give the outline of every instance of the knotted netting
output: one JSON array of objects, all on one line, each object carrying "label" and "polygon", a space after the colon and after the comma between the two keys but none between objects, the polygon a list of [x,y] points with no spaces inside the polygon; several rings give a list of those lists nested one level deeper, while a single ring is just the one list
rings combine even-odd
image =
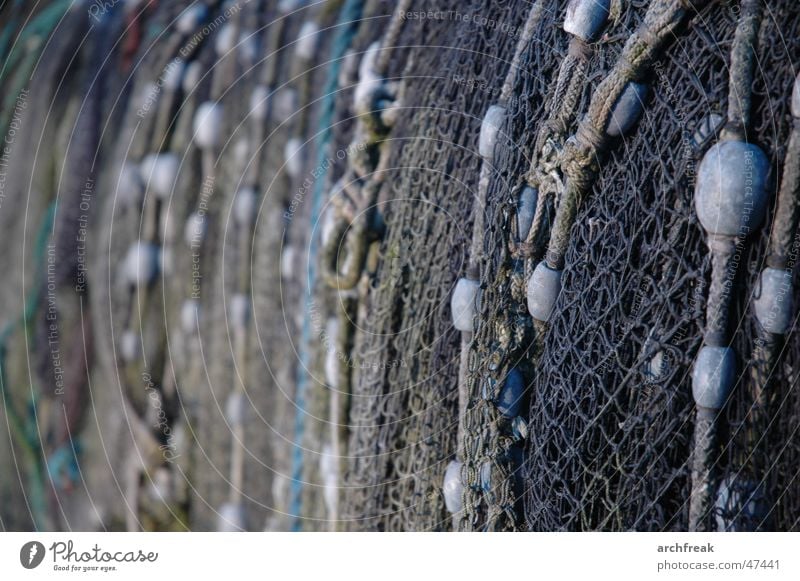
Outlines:
[{"label": "knotted netting", "polygon": [[[464,442],[465,458],[464,464],[465,504],[459,527],[470,530],[510,530],[525,528],[521,500],[523,485],[521,465],[525,425],[514,426],[498,412],[493,401],[502,384],[520,372],[526,385],[536,372],[529,362],[535,358],[534,332],[524,300],[525,273],[515,241],[512,221],[520,193],[532,162],[538,129],[546,124],[551,111],[559,106],[559,68],[568,51],[568,36],[559,28],[564,16],[564,6],[553,1],[539,4],[530,46],[523,49],[517,74],[513,82],[513,97],[508,101],[506,119],[495,154],[492,180],[489,185],[483,238],[485,258],[481,266],[481,286],[477,326],[468,361],[468,396]],[[634,24],[640,5],[634,4],[619,17],[614,28],[605,35],[594,51],[579,57],[588,61],[588,72],[580,78],[575,114],[584,108],[592,90],[619,49],[620,36]],[[559,131],[574,132],[575,116]],[[521,397],[528,402],[527,387]]]},{"label": "knotted netting", "polygon": [[[712,6],[698,13],[664,56],[652,82],[653,92],[638,127],[604,163],[591,195],[573,227],[563,285],[533,381],[526,463],[525,501],[528,526],[535,530],[684,530],[688,527],[689,461],[692,453],[693,411],[691,371],[704,326],[710,259],[693,205],[695,167],[720,128],[727,96],[727,63],[736,20],[735,12]],[[748,372],[743,364],[727,413],[728,431],[721,436],[720,483],[731,482],[739,468],[734,458],[753,457],[743,439],[741,423],[753,404],[746,388]],[[769,231],[767,224],[755,238],[761,241],[743,256],[735,290],[737,305],[735,348],[747,362],[756,336],[750,296],[759,270],[755,256]],[[750,512],[741,508],[753,499],[752,490],[729,502],[718,491],[713,528],[727,529],[731,520],[747,521]],[[749,138],[771,151],[776,168],[783,158],[773,144],[788,135],[786,127],[767,127],[759,120]],[[771,87],[760,95],[786,95],[795,75],[786,69],[786,55],[772,65],[785,74],[770,74],[768,61],[760,61]],[[769,46],[777,34],[766,22],[759,41]],[[771,118],[777,108],[766,99],[754,107]],[[785,452],[777,445],[766,455],[778,464]],[[792,528],[792,520],[773,521],[767,527]],[[783,483],[771,489],[791,496],[785,474]],[[781,435],[786,450],[791,449],[791,430]],[[792,391],[778,376],[774,383]],[[779,37],[792,38],[792,31],[781,31]],[[753,525],[739,522],[739,530]]]},{"label": "knotted netting", "polygon": [[[686,468],[690,452],[692,399],[689,380],[693,353],[698,349],[703,312],[704,282],[708,267],[703,234],[697,225],[692,202],[694,165],[702,145],[694,143],[696,129],[712,111],[726,78],[719,49],[707,41],[709,36],[722,43],[734,23],[728,15],[708,11],[696,17],[686,33],[664,56],[650,101],[635,133],[625,139],[603,165],[601,174],[574,228],[564,276],[564,292],[559,298],[533,383],[526,488],[526,517],[533,530],[609,530],[682,528],[688,489]],[[694,56],[690,65],[680,61],[689,50]],[[695,27],[709,29],[708,36],[695,32]]]},{"label": "knotted netting", "polygon": [[[482,114],[510,63],[501,57],[517,40],[508,31],[516,31],[524,16],[509,5],[490,6],[476,4],[439,6],[441,13],[452,16],[445,29],[438,22],[408,20],[395,58],[406,62],[403,72],[403,108],[390,138],[392,147],[384,204],[387,237],[381,242],[379,267],[371,283],[366,312],[360,320],[355,350],[357,368],[350,414],[351,431],[349,474],[346,484],[346,516],[352,528],[371,530],[438,530],[451,528],[440,489],[444,471],[457,446],[458,397],[455,385],[458,372],[458,335],[453,330],[449,314],[449,296],[466,259],[480,158],[473,153]],[[487,26],[487,20],[504,26]],[[404,55],[402,45],[410,46]]]},{"label": "knotted netting", "polygon": [[[331,286],[320,272],[323,261],[317,257],[329,229],[328,218],[344,184],[359,184],[352,172],[364,155],[363,131],[359,131],[359,111],[356,97],[363,72],[362,61],[393,21],[396,2],[380,0],[348,0],[342,6],[332,30],[324,75],[319,80],[320,91],[313,105],[316,110],[311,137],[315,145],[301,184],[296,185],[284,219],[300,208],[304,215],[293,228],[297,232],[285,243],[281,266],[292,272],[299,254],[308,267],[292,275],[300,298],[294,356],[299,359],[296,394],[292,401],[294,408],[291,494],[294,501],[289,506],[294,528],[302,530],[339,530],[343,528],[342,509],[344,466],[347,460],[348,411],[351,380],[355,365],[352,350],[356,310],[363,288],[341,288],[337,282]],[[284,289],[284,299],[293,300],[293,290]]]},{"label": "knotted netting", "polygon": [[[584,3],[609,7],[598,35],[578,36],[567,0],[447,3],[433,9],[408,0],[182,2],[110,8],[97,20],[59,0],[44,8],[0,7],[0,28],[32,16],[16,52],[7,33],[0,37],[5,95],[0,123],[17,131],[0,206],[3,236],[25,244],[0,258],[0,267],[15,274],[0,292],[14,316],[0,321],[0,378],[12,445],[0,447],[3,463],[19,454],[21,484],[0,481],[3,526],[50,528],[341,530],[795,530],[800,522],[798,344],[794,312],[787,330],[757,312],[771,297],[767,271],[796,273],[800,125],[790,105],[800,33],[797,2],[640,0]],[[770,166],[766,219],[743,235],[723,241],[698,216],[698,170],[716,144],[759,146]],[[733,389],[720,401],[698,398],[694,378],[703,352],[735,354]],[[630,87],[643,109],[624,130],[602,124]],[[545,313],[532,281],[540,273],[559,276],[553,309]],[[465,325],[456,309],[459,285],[476,292]],[[25,205],[26,220],[8,210]]]},{"label": "knotted netting", "polygon": [[[750,246],[741,255],[737,301],[731,313],[735,350],[743,356],[739,367],[740,379],[724,412],[725,433],[720,458],[719,489],[708,526],[713,530],[798,530],[798,468],[797,365],[798,341],[795,315],[791,330],[784,339],[764,334],[754,314],[754,303],[762,291],[758,275],[769,261],[769,238],[776,235],[777,224],[786,212],[777,202],[782,180],[792,181],[790,165],[796,151],[789,138],[794,126],[788,98],[798,72],[788,55],[798,54],[798,23],[794,13],[796,5],[778,1],[765,7],[757,42],[758,65],[753,84],[753,138],[766,152],[772,167],[771,202],[764,224],[754,235]],[[796,230],[782,241],[788,256],[786,267],[791,272],[796,263],[798,240]],[[773,344],[771,355],[765,355],[758,345]],[[758,395],[761,390],[768,393],[762,402]]]}]

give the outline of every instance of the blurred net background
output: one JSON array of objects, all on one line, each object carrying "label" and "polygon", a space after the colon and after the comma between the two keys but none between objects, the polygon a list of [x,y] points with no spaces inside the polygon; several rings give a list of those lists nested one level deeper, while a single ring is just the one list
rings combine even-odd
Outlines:
[{"label": "blurred net background", "polygon": [[[577,51],[562,24],[581,1],[444,1],[434,7],[408,0],[93,1],[57,0],[34,4],[11,0],[0,5],[0,128],[0,238],[0,376],[4,425],[0,432],[0,527],[4,530],[688,530],[696,420],[691,373],[703,341],[712,263],[705,233],[694,211],[699,160],[719,138],[728,106],[731,52],[743,7],[738,1],[609,0],[604,31]],[[748,238],[736,269],[729,316],[730,342],[738,358],[736,387],[719,413],[712,474],[713,502],[700,527],[712,530],[796,530],[800,524],[800,341],[793,322],[765,359],[756,349],[765,336],[754,313],[781,186],[796,200],[797,146],[792,144],[792,93],[800,51],[800,10],[794,0],[764,1],[754,42],[751,120],[746,139],[765,151],[770,164],[766,218]],[[636,125],[608,143],[569,233],[560,292],[548,323],[534,322],[527,311],[525,284],[547,240],[518,243],[520,195],[540,159],[542,134],[557,152],[575,135],[598,91],[651,11],[681,6],[681,21],[638,82],[648,86]],[[463,277],[480,286],[470,332],[454,327],[450,298]],[[483,118],[500,101],[506,109],[491,157],[480,151]],[[555,190],[541,205],[546,234],[563,195]],[[799,246],[792,228],[787,241],[791,274]],[[501,399],[511,385],[516,389],[509,414]],[[566,100],[562,82],[575,76]]]}]

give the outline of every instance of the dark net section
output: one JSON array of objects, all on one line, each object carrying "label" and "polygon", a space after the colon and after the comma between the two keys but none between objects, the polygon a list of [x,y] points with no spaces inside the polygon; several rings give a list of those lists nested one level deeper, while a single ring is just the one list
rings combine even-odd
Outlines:
[{"label": "dark net section", "polygon": [[[468,376],[468,400],[465,423],[464,450],[465,504],[459,527],[465,530],[519,530],[525,528],[522,502],[523,490],[528,486],[523,477],[522,461],[525,433],[500,415],[495,405],[499,389],[512,373],[520,372],[526,385],[522,408],[528,407],[531,380],[536,376],[535,333],[525,304],[525,283],[527,274],[520,253],[513,252],[512,216],[531,163],[532,151],[537,133],[555,105],[552,101],[557,88],[558,70],[567,51],[568,36],[561,29],[565,7],[557,2],[545,2],[530,45],[523,53],[512,96],[509,100],[507,121],[503,130],[509,141],[498,147],[486,206],[485,259],[481,267],[481,293],[479,317],[475,337],[470,348]],[[593,89],[616,59],[622,40],[637,23],[644,3],[632,3],[591,54],[575,112],[565,130],[565,137],[574,130],[580,111],[585,110]]]},{"label": "dark net section", "polygon": [[[353,530],[438,530],[451,528],[441,492],[444,469],[455,454],[458,405],[457,392],[460,334],[452,328],[449,304],[452,288],[465,269],[480,159],[475,151],[482,115],[498,93],[509,63],[502,56],[512,53],[517,38],[506,30],[518,27],[524,14],[510,3],[470,2],[437,7],[452,16],[447,23],[406,21],[401,43],[424,46],[393,58],[409,59],[404,79],[404,110],[391,135],[392,145],[387,183],[382,196],[387,229],[381,247],[379,267],[371,283],[367,307],[359,321],[355,352],[356,373],[350,413],[351,441],[344,515]],[[500,23],[504,26],[489,26],[486,22]]]},{"label": "dark net section", "polygon": [[[772,203],[763,227],[754,234],[740,261],[736,302],[731,313],[731,329],[734,333],[733,345],[739,357],[740,380],[724,413],[724,432],[721,439],[719,489],[710,520],[712,530],[797,530],[800,525],[800,474],[797,469],[800,458],[800,398],[798,394],[798,371],[800,367],[800,341],[796,328],[776,343],[774,359],[768,364],[761,360],[756,348],[760,336],[752,302],[759,291],[758,276],[766,265],[767,242],[775,213],[775,199],[783,171],[792,119],[789,109],[789,98],[797,72],[796,63],[791,57],[800,51],[800,23],[796,16],[797,5],[791,2],[770,3],[765,11],[757,49],[759,59],[754,81],[753,120],[753,137],[769,156],[772,167]],[[796,231],[790,245],[788,267],[796,267],[799,245]],[[768,392],[766,409],[761,409],[754,394],[763,384]]]},{"label": "dark net section", "polygon": [[[0,291],[6,315],[0,345],[5,415],[20,411],[10,447],[0,441],[0,466],[23,452],[19,483],[0,478],[2,528],[206,530],[226,526],[219,517],[233,507],[236,528],[286,530],[684,530],[690,527],[691,462],[696,421],[690,374],[703,340],[711,263],[693,202],[696,167],[718,136],[727,105],[730,54],[741,1],[718,0],[690,19],[643,81],[651,86],[642,120],[604,154],[601,171],[574,224],[557,308],[547,325],[533,324],[527,309],[525,283],[542,252],[550,226],[530,249],[516,244],[514,214],[542,129],[558,100],[567,101],[557,82],[561,65],[572,56],[562,26],[567,0],[505,1],[449,0],[431,16],[414,2],[392,52],[387,76],[403,107],[386,138],[386,167],[378,202],[382,219],[357,288],[339,292],[318,277],[310,290],[306,279],[321,221],[312,202],[319,183],[326,202],[357,158],[335,156],[357,138],[354,95],[364,52],[387,34],[402,1],[364,0],[356,34],[346,45],[333,98],[325,94],[340,42],[338,20],[353,2],[312,3],[284,13],[287,3],[252,2],[226,19],[240,39],[254,33],[254,57],[241,46],[220,59],[215,51],[221,24],[183,55],[192,35],[177,35],[174,22],[187,3],[153,3],[138,20],[126,11],[109,11],[108,29],[83,36],[91,23],[82,11],[52,12],[47,41],[19,36],[24,55],[0,77],[8,88],[0,123],[5,129],[16,99],[30,83],[28,113],[15,144],[0,231],[25,245],[0,258],[9,279]],[[771,159],[772,201],[764,224],[738,247],[728,334],[738,359],[738,382],[717,420],[718,438],[711,455],[711,511],[701,519],[709,530],[800,530],[800,339],[793,329],[786,337],[766,336],[753,313],[793,123],[788,107],[800,48],[798,0],[766,1],[757,47],[750,139]],[[585,75],[562,136],[569,137],[646,9],[662,0],[622,1],[600,40],[578,50],[589,62],[570,65]],[[185,160],[167,204],[158,202],[150,185],[124,197],[118,190],[123,162],[139,167],[145,154],[174,152]],[[533,7],[539,11],[531,40],[522,48],[494,158],[484,162],[476,151],[482,120],[489,106],[498,103],[524,23]],[[473,334],[463,335],[453,327],[449,301],[458,278],[475,276],[468,267],[476,217],[481,217],[480,289]],[[58,319],[68,382],[64,398],[57,396],[49,332],[48,254],[35,252],[37,231],[55,245]],[[97,180],[89,229],[87,295],[73,297],[80,205],[88,175]],[[124,268],[131,245],[146,239],[164,251],[156,280],[133,290]],[[226,146],[204,152],[193,137],[195,112],[202,103],[220,98]],[[207,73],[194,87],[160,88],[146,116],[138,112],[177,54]],[[441,493],[445,469],[454,458],[462,462],[463,510],[452,520]],[[343,386],[328,386],[329,346],[322,340],[332,319],[351,334],[334,342]],[[521,409],[512,420],[499,411],[500,392],[515,373],[524,385]],[[246,184],[257,190],[258,215],[251,230],[236,219],[236,197]],[[297,54],[297,39],[310,21],[321,29],[312,60]],[[267,89],[270,111],[259,121],[247,112],[255,87]],[[249,299],[249,323],[234,323],[233,296]],[[287,141],[303,142],[298,171],[287,168]],[[247,410],[236,422],[229,418],[228,403],[241,391]],[[476,202],[484,164],[491,165],[486,204]],[[204,26],[215,21],[228,4],[209,0]],[[194,233],[189,219],[203,207],[207,231]],[[142,339],[133,356],[123,354],[125,332]],[[200,326],[185,324],[185,306],[194,302]],[[800,235],[791,233],[790,267],[800,255]],[[552,191],[544,221],[552,220],[558,195]],[[59,210],[49,226],[47,206],[57,198]],[[30,203],[22,221],[13,200]],[[338,159],[320,174],[324,155]],[[464,376],[467,402],[458,402]],[[26,442],[36,432],[46,443]],[[30,358],[37,356],[32,387]]]},{"label": "dark net section", "polygon": [[[500,135],[508,135],[508,140],[495,149],[492,179],[487,194],[484,242],[486,260],[482,266],[480,307],[476,332],[468,357],[467,403],[464,433],[464,509],[458,527],[463,530],[478,530],[484,527],[513,530],[519,522],[517,513],[504,513],[502,507],[514,504],[513,475],[515,468],[510,458],[511,439],[500,435],[497,428],[498,414],[481,397],[481,375],[499,359],[512,356],[511,366],[530,346],[530,326],[523,307],[512,303],[511,291],[513,268],[508,249],[511,213],[525,174],[529,168],[536,127],[544,112],[544,101],[565,47],[564,39],[557,31],[558,18],[557,2],[548,2],[533,33],[534,40],[521,56],[519,69],[515,76],[513,96],[507,104],[507,118]],[[480,479],[481,467],[488,462],[493,469],[495,482],[502,482],[495,490],[492,498],[485,499]],[[507,330],[515,326],[522,330],[516,336],[515,353],[502,352],[496,355],[500,337],[511,337]]]},{"label": "dark net section", "polygon": [[732,12],[715,7],[698,14],[648,78],[652,91],[639,127],[615,146],[574,226],[561,291],[544,343],[533,385],[529,440],[527,449],[525,502],[528,525],[533,530],[686,530],[688,513],[689,475],[694,404],[691,395],[691,366],[702,341],[709,262],[704,233],[697,223],[692,200],[694,169],[705,148],[715,141],[713,113],[724,115],[727,79],[726,64],[735,21]]}]

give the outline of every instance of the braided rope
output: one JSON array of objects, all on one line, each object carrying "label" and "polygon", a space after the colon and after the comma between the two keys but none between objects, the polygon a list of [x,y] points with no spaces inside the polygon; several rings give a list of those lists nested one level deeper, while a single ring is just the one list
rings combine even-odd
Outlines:
[{"label": "braided rope", "polygon": [[[297,386],[295,398],[295,442],[292,452],[292,480],[290,492],[289,512],[291,516],[291,530],[302,531],[302,503],[304,459],[302,446],[306,417],[306,393],[311,360],[310,349],[312,330],[310,314],[306,311],[302,323],[299,364],[297,368]],[[323,167],[332,133],[332,125],[336,92],[342,60],[358,28],[363,5],[362,0],[348,0],[341,11],[337,27],[341,27],[333,43],[327,80],[323,94],[322,109],[319,122],[320,130],[317,136],[317,146],[319,167]],[[311,298],[316,282],[316,267],[314,259],[318,242],[316,235],[310,239],[308,269],[306,279],[306,295]],[[323,204],[324,179],[318,179],[312,192],[310,224],[318,224]]]},{"label": "braided rope", "polygon": [[[749,126],[756,36],[760,22],[761,0],[743,0],[731,53],[728,108],[728,121],[721,134],[722,142],[744,140]],[[704,335],[704,345],[713,348],[725,347],[729,341],[728,330],[729,311],[733,296],[729,281],[735,277],[739,262],[737,256],[740,247],[749,233],[749,227],[743,224],[737,238],[710,232],[708,244],[711,251],[712,263],[711,281],[706,307],[706,327]],[[703,407],[694,392],[698,405],[695,430],[695,445],[692,458],[692,487],[689,506],[689,529],[693,531],[707,530],[709,526],[708,520],[714,503],[717,454],[717,409]],[[704,362],[698,359],[695,372]],[[693,382],[700,383],[696,375]]]}]

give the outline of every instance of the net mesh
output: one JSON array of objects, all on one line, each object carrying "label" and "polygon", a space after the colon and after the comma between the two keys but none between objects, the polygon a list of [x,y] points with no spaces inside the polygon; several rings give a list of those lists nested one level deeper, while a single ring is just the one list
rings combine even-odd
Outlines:
[{"label": "net mesh", "polygon": [[[404,2],[369,0],[342,62],[336,95],[325,95],[340,16],[351,1],[286,8],[290,3],[254,2],[231,14],[226,3],[208,2],[204,23],[214,23],[186,55],[191,36],[176,34],[174,22],[189,2],[159,4],[136,15],[113,9],[106,18],[108,36],[80,45],[88,24],[82,11],[68,11],[57,34],[51,33],[69,3],[30,11],[37,35],[25,56],[12,51],[6,34],[0,41],[8,92],[0,117],[4,128],[40,54],[44,55],[31,83],[24,135],[19,133],[0,214],[5,240],[32,247],[34,227],[7,210],[27,197],[29,215],[46,217],[48,203],[59,197],[62,211],[55,216],[60,312],[68,395],[56,399],[44,300],[32,328],[3,328],[4,411],[37,409],[46,464],[20,468],[40,492],[25,512],[18,484],[0,481],[3,527],[217,529],[221,508],[233,499],[243,507],[242,528],[278,530],[687,530],[696,416],[690,377],[703,337],[712,264],[706,238],[694,209],[695,171],[706,150],[718,140],[728,101],[730,55],[740,2],[712,2],[682,25],[644,79],[650,88],[640,122],[610,147],[572,228],[560,294],[548,324],[532,322],[524,288],[533,265],[525,252],[542,253],[560,195],[549,191],[541,238],[527,251],[515,242],[515,213],[541,131],[563,92],[558,69],[572,55],[563,24],[567,2],[447,2],[421,17],[418,6],[398,21]],[[729,324],[739,366],[735,391],[718,417],[718,445],[712,452],[714,501],[703,525],[712,530],[797,530],[800,526],[800,342],[794,329],[783,339],[765,334],[753,314],[793,124],[788,101],[797,72],[790,56],[800,53],[800,20],[795,0],[766,2],[758,40],[750,141],[759,145],[771,160],[771,203],[765,223],[741,246]],[[360,138],[354,103],[362,58],[394,25],[402,26],[385,73],[402,106],[382,145],[379,240],[372,243],[356,288],[340,292],[306,276],[322,258],[309,252],[325,221],[315,214],[311,191],[321,179],[326,202],[361,158],[336,155]],[[653,1],[622,2],[599,41],[585,48],[587,63],[563,137],[573,134],[595,91],[617,62],[623,46]],[[148,197],[129,204],[116,196],[122,166],[159,150],[181,155],[183,166],[167,203]],[[453,328],[450,300],[456,282],[468,274],[474,217],[482,217],[479,303],[466,358],[462,358],[462,334]],[[540,10],[531,41],[522,48],[494,158],[484,162],[476,150],[487,107],[498,103],[523,24],[534,6]],[[97,176],[89,229],[89,293],[83,304],[71,302],[81,190],[88,174]],[[152,236],[163,247],[162,275],[147,292],[133,291],[121,272],[131,245]],[[201,104],[222,94],[224,143],[209,156],[194,143],[193,117]],[[21,312],[20,297],[47,272],[43,263],[21,270],[28,257],[10,252],[0,258],[4,271],[20,273],[0,289],[4,303]],[[96,168],[83,167],[101,138],[79,113],[99,53],[111,58],[87,110],[115,131],[103,134]],[[178,53],[207,73],[191,91],[154,88]],[[233,214],[237,192],[251,179],[258,192],[258,217],[246,244]],[[453,459],[462,460],[463,510],[451,519],[441,490],[446,466]],[[82,491],[67,490],[69,467],[55,456],[62,444],[81,440]],[[244,292],[253,302],[242,356],[232,326],[231,298]],[[518,417],[503,417],[497,400],[517,374],[525,387]],[[200,332],[185,330],[183,308],[200,274]],[[185,224],[203,203],[207,229],[199,250],[186,242]],[[227,399],[242,390],[248,418],[237,436],[225,413]],[[248,114],[254,88],[267,87],[269,111],[260,127]],[[311,20],[319,27],[311,59],[298,54],[298,37]],[[123,332],[134,331],[144,350],[131,363],[123,353]],[[220,60],[216,45],[230,24],[239,45]],[[10,463],[11,446],[27,446],[25,432],[0,448],[0,463]],[[0,10],[0,29],[23,17],[18,5]],[[490,164],[486,205],[476,202],[483,165]],[[85,354],[78,342],[80,322],[94,330]],[[335,351],[339,386],[328,385],[331,348]],[[293,139],[303,143],[296,165],[286,155]],[[82,421],[89,405],[101,419],[94,427]],[[326,152],[318,150],[321,129],[331,132]],[[329,129],[323,111],[330,96],[334,113]],[[74,171],[60,188],[57,177],[68,164]],[[336,160],[322,172],[316,162],[327,154]],[[459,377],[466,378],[466,401],[459,402]],[[792,268],[800,241],[788,240]],[[110,491],[106,468],[120,478]],[[52,491],[42,483],[57,474]]]},{"label": "net mesh", "polygon": [[[530,433],[526,461],[526,518],[533,530],[683,530],[687,528],[688,469],[694,420],[690,368],[701,343],[710,264],[704,234],[697,222],[692,202],[694,169],[707,146],[715,140],[708,117],[723,113],[727,94],[726,63],[736,21],[733,12],[714,8],[701,12],[665,56],[655,75],[656,90],[636,131],[612,155],[603,168],[592,195],[578,217],[564,275],[564,291],[560,295],[532,386]],[[765,226],[745,254],[736,288],[738,311],[732,319],[737,330],[734,346],[742,361],[748,361],[756,334],[749,293],[760,270],[758,258],[769,230]],[[754,456],[744,441],[743,419],[752,405],[747,396],[745,369],[727,411],[721,441],[724,450],[718,462],[721,483],[737,475],[743,456]],[[786,140],[787,128],[765,127],[763,119],[757,121],[753,140],[775,153],[775,141]],[[785,94],[792,73],[768,77],[774,88],[760,94]],[[748,519],[740,503],[732,502],[740,521]],[[735,516],[716,514],[714,528],[725,528],[719,522]],[[791,528],[792,522],[774,520],[769,527]],[[749,528],[754,523],[738,522],[738,528]]]},{"label": "net mesh", "polygon": [[480,6],[474,3],[439,7],[455,19],[444,33],[438,23],[408,21],[400,42],[410,46],[407,55],[394,57],[405,60],[403,111],[393,132],[388,187],[384,195],[387,238],[381,244],[380,265],[371,284],[365,316],[359,320],[356,348],[357,369],[350,418],[352,432],[345,515],[353,530],[438,530],[451,528],[440,490],[445,468],[455,452],[458,400],[456,385],[460,338],[450,322],[449,297],[456,280],[464,270],[471,229],[470,220],[480,159],[474,152],[482,114],[495,97],[490,89],[501,85],[508,63],[496,57],[514,49],[515,37],[470,20],[478,15],[515,29],[524,15],[507,5]]}]

